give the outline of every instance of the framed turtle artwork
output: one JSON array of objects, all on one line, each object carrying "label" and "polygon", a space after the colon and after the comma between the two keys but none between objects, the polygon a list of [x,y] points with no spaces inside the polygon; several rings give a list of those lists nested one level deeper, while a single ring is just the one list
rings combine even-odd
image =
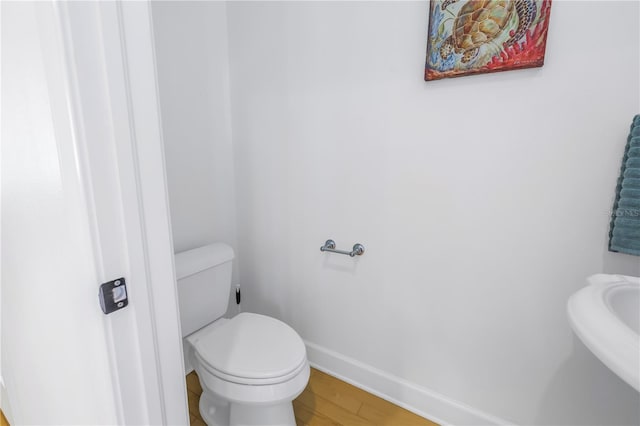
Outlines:
[{"label": "framed turtle artwork", "polygon": [[460,76],[543,66],[544,60],[551,5],[551,0],[430,0],[429,25],[425,77],[427,81]]}]

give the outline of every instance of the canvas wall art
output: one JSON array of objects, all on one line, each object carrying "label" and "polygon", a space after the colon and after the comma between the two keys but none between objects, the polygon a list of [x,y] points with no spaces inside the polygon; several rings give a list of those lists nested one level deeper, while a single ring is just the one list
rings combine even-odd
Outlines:
[{"label": "canvas wall art", "polygon": [[425,80],[434,80],[443,78],[535,67],[541,67],[544,63],[545,51],[551,4],[551,0],[430,0],[429,28]]}]

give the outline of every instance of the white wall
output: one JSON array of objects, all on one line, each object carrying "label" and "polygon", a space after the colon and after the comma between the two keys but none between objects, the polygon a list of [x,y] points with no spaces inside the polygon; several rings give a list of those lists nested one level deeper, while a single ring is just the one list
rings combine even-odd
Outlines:
[{"label": "white wall", "polygon": [[194,248],[216,241],[221,241],[236,245],[236,222],[233,177],[233,164],[229,107],[229,98],[226,5],[222,2],[186,2],[158,1],[152,3],[152,9],[162,117],[174,247],[176,252]]},{"label": "white wall", "polygon": [[[638,424],[638,395],[605,368],[573,336],[564,311],[568,296],[584,285],[586,276],[606,269],[640,276],[639,258],[606,253],[609,214],[629,122],[639,108],[639,6],[637,2],[554,2],[544,68],[424,83],[422,78],[426,43],[428,2],[255,2],[230,2],[228,16],[233,136],[235,153],[240,271],[247,309],[273,315],[291,323],[306,340],[484,411],[521,424]],[[364,257],[356,259],[319,253],[318,247],[329,237],[344,249],[359,241],[367,247]],[[212,145],[190,145],[208,159]]]}]

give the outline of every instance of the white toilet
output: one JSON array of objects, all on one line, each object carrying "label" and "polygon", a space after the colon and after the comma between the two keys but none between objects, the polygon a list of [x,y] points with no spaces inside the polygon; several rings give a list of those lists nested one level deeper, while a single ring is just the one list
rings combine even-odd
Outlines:
[{"label": "white toilet", "polygon": [[230,293],[233,249],[225,244],[217,243],[176,254],[176,263],[182,332],[184,339],[185,364],[188,372],[193,368],[197,372],[203,391],[199,404],[201,416],[209,426],[220,425],[295,425],[292,402],[306,387],[310,372],[305,346],[299,335],[285,323],[270,317],[249,313],[241,313],[231,319],[222,318],[226,311]]}]

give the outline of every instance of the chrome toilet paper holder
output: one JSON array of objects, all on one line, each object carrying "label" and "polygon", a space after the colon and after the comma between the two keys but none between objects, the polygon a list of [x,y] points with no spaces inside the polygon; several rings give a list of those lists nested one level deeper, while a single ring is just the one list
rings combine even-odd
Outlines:
[{"label": "chrome toilet paper holder", "polygon": [[324,244],[324,245],[320,247],[320,251],[325,252],[330,252],[339,254],[348,255],[351,257],[360,256],[365,252],[365,248],[362,244],[358,243],[354,244],[353,249],[350,251],[340,250],[336,249],[336,244],[334,240],[328,239]]}]

